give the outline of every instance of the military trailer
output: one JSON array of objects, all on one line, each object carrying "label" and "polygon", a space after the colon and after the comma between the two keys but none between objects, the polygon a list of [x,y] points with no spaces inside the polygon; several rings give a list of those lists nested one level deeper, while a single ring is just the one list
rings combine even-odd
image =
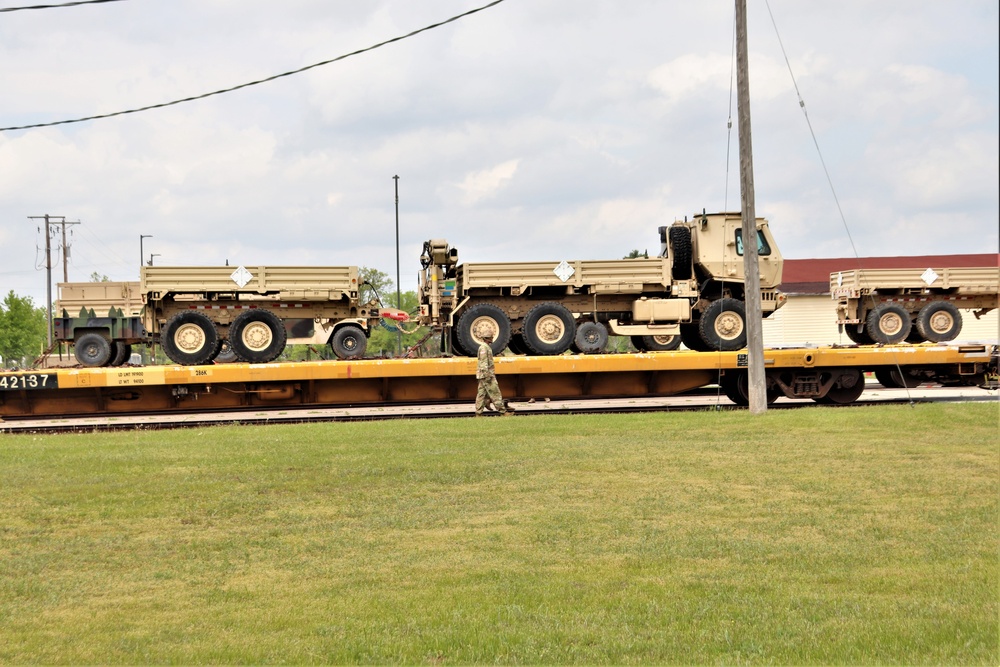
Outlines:
[{"label": "military trailer", "polygon": [[58,342],[72,344],[77,361],[84,366],[120,366],[130,359],[133,344],[149,344],[149,336],[142,318],[142,304],[138,282],[88,282],[84,283],[61,283],[57,285],[58,297],[53,310],[53,339]]},{"label": "military trailer", "polygon": [[[740,213],[702,214],[660,229],[661,252],[659,257],[613,260],[488,263],[459,263],[457,250],[441,239],[424,242],[419,279],[419,323],[442,331],[442,347],[450,346],[453,353],[472,356],[486,333],[492,334],[495,354],[506,348],[517,354],[556,355],[570,350],[586,354],[603,352],[610,334],[627,336],[642,351],[675,350],[682,342],[693,351],[737,350],[746,346],[746,325],[742,227]],[[782,259],[765,219],[756,220],[762,312],[765,318],[784,304],[785,297],[776,289],[781,280]]]},{"label": "military trailer", "polygon": [[140,285],[147,328],[159,341],[166,355],[178,364],[195,365],[210,362],[217,356],[226,340],[239,360],[255,363],[268,363],[280,355],[289,339],[313,339],[328,343],[339,359],[357,359],[364,355],[370,330],[378,323],[380,312],[377,302],[362,304],[359,299],[359,272],[356,266],[321,267],[317,266],[190,267],[172,266],[142,267]]},{"label": "military trailer", "polygon": [[830,276],[830,291],[832,299],[836,301],[836,322],[852,341],[859,344],[893,344],[901,342],[942,342],[957,339],[962,329],[962,309],[972,310],[977,318],[997,307],[1000,290],[1000,267],[981,267],[906,269],[862,269],[833,272]]}]

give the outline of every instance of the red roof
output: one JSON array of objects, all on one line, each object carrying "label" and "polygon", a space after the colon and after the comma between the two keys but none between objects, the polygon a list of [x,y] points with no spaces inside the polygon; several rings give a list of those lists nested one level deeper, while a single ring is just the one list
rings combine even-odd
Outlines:
[{"label": "red roof", "polygon": [[1000,266],[1000,252],[986,254],[936,255],[889,257],[791,259],[784,258],[781,290],[788,293],[824,294],[829,292],[829,277],[831,273],[844,270],[890,268],[927,268]]}]

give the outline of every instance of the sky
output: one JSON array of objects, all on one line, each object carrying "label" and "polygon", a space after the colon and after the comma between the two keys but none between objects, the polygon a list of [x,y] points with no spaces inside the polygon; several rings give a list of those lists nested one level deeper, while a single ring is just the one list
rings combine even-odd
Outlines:
[{"label": "sky", "polygon": [[[165,265],[361,265],[385,272],[405,290],[415,290],[421,247],[426,239],[448,239],[464,261],[611,259],[659,248],[658,227],[697,213],[740,210],[733,2],[718,0],[506,0],[492,7],[392,44],[266,83],[165,108],[72,124],[0,132],[0,290],[46,303],[45,225],[31,216],[65,216],[69,281],[88,281],[93,272],[117,280],[138,280],[140,260]],[[767,219],[785,258],[985,253],[1000,251],[998,193],[998,8],[996,0],[848,0],[821,2],[747,0],[752,135],[756,214]],[[16,127],[113,113],[209,93],[344,56],[486,5],[488,0],[124,0],[83,6],[0,12],[0,127]],[[52,225],[52,283],[63,281],[62,227]],[[28,5],[24,0],[0,0],[0,10]]]}]

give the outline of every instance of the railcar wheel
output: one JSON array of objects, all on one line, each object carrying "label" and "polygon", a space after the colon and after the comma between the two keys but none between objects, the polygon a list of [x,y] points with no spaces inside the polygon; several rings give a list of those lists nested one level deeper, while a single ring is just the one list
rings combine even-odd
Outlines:
[{"label": "railcar wheel", "polygon": [[467,356],[476,356],[483,337],[489,334],[494,338],[491,347],[494,355],[499,355],[508,345],[511,335],[511,325],[508,317],[501,308],[493,304],[485,303],[480,303],[472,306],[465,311],[459,319],[457,326],[457,337],[461,347]]},{"label": "railcar wheel", "polygon": [[572,346],[575,351],[584,354],[598,354],[604,352],[608,342],[608,331],[606,326],[602,323],[590,321],[586,321],[577,326]]},{"label": "railcar wheel", "polygon": [[874,375],[877,381],[885,388],[914,388],[918,386],[922,383],[922,379],[905,371],[901,374],[897,368],[893,367],[881,367],[874,370]]},{"label": "railcar wheel", "polygon": [[856,401],[864,391],[865,381],[863,373],[857,369],[844,369],[836,382],[823,397],[814,398],[815,403],[845,405]]},{"label": "railcar wheel", "polygon": [[[749,387],[748,372],[736,371],[734,372],[727,372],[722,378],[720,384],[723,391],[732,402],[740,406],[745,407],[749,406]],[[766,393],[766,403],[770,405],[784,394],[775,385],[767,384],[765,389]]]},{"label": "railcar wheel", "polygon": [[546,302],[534,306],[527,314],[524,319],[523,332],[525,344],[532,353],[540,355],[558,355],[566,352],[574,341],[576,330],[576,324],[571,312],[560,304],[552,302]]},{"label": "railcar wheel", "polygon": [[330,345],[333,352],[337,358],[344,360],[353,360],[362,358],[367,348],[367,337],[364,332],[360,327],[353,325],[344,325],[336,330],[330,340]]},{"label": "railcar wheel", "polygon": [[875,342],[885,344],[894,344],[905,340],[911,329],[911,321],[909,313],[901,306],[891,303],[883,303],[878,305],[869,313],[866,323],[866,332]]},{"label": "railcar wheel", "polygon": [[650,351],[669,351],[676,350],[681,344],[681,339],[679,335],[656,335],[652,336],[642,336],[644,349]]},{"label": "railcar wheel", "polygon": [[111,342],[99,333],[84,333],[74,342],[74,354],[77,360],[81,365],[89,367],[101,367],[106,365],[112,358]]},{"label": "railcar wheel", "polygon": [[956,339],[962,328],[962,317],[957,307],[946,301],[935,301],[926,305],[919,311],[916,321],[916,328],[922,337],[931,342],[942,342]]},{"label": "railcar wheel", "polygon": [[746,347],[747,341],[745,306],[741,300],[730,298],[721,298],[711,303],[703,314],[700,323],[700,331],[701,337],[710,351],[734,351]]},{"label": "railcar wheel", "polygon": [[160,342],[165,354],[176,363],[184,365],[196,365],[206,363],[215,355],[218,344],[218,333],[210,319],[202,313],[187,311],[175,315],[166,324],[161,333]]},{"label": "railcar wheel", "polygon": [[287,334],[284,324],[279,317],[270,311],[257,309],[250,309],[243,312],[234,319],[229,329],[229,342],[237,357],[252,363],[267,363],[277,358],[284,349],[287,341]]}]

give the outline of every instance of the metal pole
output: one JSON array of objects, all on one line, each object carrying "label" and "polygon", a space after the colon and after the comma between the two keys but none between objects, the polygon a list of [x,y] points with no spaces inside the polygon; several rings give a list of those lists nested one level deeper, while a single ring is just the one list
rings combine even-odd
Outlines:
[{"label": "metal pole", "polygon": [[140,270],[144,260],[143,261],[144,256],[143,251],[143,238],[150,238],[154,235],[146,235],[140,234]]},{"label": "metal pole", "polygon": [[[397,278],[396,282],[397,292],[397,302],[396,307],[401,309],[400,265],[399,232],[399,200],[398,187],[399,175],[393,177],[395,184],[395,221],[396,243],[396,268]],[[397,324],[397,355],[402,357],[402,333]]]},{"label": "metal pole", "polygon": [[47,305],[46,309],[47,317],[47,348],[52,346],[53,332],[52,303],[51,268],[51,246],[49,230],[49,220],[50,216],[47,214],[44,216],[46,244],[45,249],[46,254],[47,288]]},{"label": "metal pole", "polygon": [[760,414],[766,412],[767,407],[762,335],[762,314],[760,292],[759,267],[752,154],[746,11],[746,0],[736,0],[737,84],[742,212],[742,229],[744,260],[748,362],[748,389],[749,409],[751,414]]}]

